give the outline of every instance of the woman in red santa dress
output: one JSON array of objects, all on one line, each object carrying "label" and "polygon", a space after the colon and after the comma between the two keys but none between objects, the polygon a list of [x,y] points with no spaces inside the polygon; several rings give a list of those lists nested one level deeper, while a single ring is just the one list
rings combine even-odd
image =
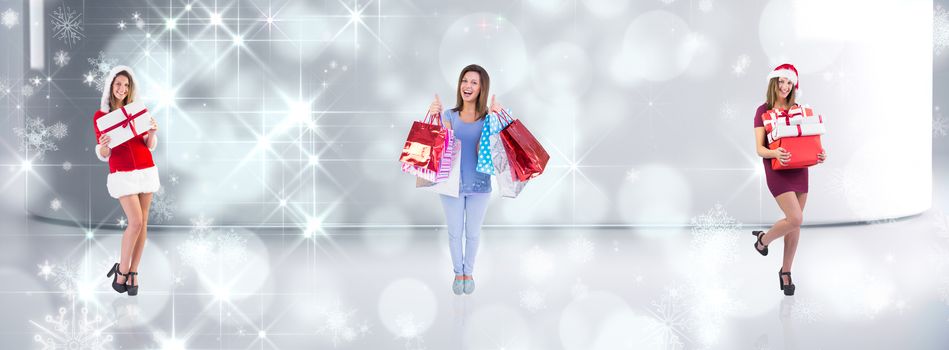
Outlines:
[{"label": "woman in red santa dress", "polygon": [[[783,113],[797,105],[795,100],[799,88],[797,68],[790,64],[782,64],[774,69],[768,76],[768,86],[765,103],[758,107],[754,119],[755,140],[757,153],[762,159],[768,187],[785,216],[779,220],[767,231],[752,231],[756,238],[755,249],[762,255],[768,255],[768,244],[783,237],[784,241],[783,264],[779,272],[780,289],[787,295],[794,295],[796,288],[791,279],[791,268],[800,237],[800,232],[808,189],[808,168],[790,169],[777,171],[772,168],[772,159],[777,158],[780,163],[786,165],[793,155],[784,148],[769,149],[766,139],[766,131],[762,117],[768,111],[773,109]],[[823,152],[818,155],[818,162],[823,162],[827,155]]]},{"label": "woman in red santa dress", "polygon": [[152,153],[157,143],[157,123],[151,118],[149,130],[121,144],[110,147],[111,139],[109,135],[99,129],[96,120],[135,101],[137,86],[131,68],[124,66],[114,67],[104,81],[110,83],[103,88],[100,109],[95,112],[93,122],[97,144],[95,148],[96,156],[109,164],[109,174],[107,178],[107,188],[110,195],[118,200],[127,218],[127,226],[123,234],[120,251],[120,261],[112,266],[107,275],[112,278],[112,288],[119,293],[127,292],[131,297],[138,294],[138,270],[146,240],[149,208],[153,193],[159,190],[160,186],[158,172],[153,160]]}]

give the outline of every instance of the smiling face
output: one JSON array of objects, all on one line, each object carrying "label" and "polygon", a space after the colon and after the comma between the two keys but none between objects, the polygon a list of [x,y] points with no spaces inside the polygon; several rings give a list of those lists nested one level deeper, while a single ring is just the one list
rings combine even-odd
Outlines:
[{"label": "smiling face", "polygon": [[474,71],[468,71],[463,75],[459,85],[459,93],[463,101],[469,103],[476,103],[481,91],[481,83],[480,74]]},{"label": "smiling face", "polygon": [[782,77],[776,77],[769,80],[767,95],[767,102],[768,108],[775,108],[776,105],[785,108],[793,107],[796,103],[796,89],[794,88],[795,84],[789,79]]},{"label": "smiling face", "polygon": [[794,86],[794,83],[790,80],[783,77],[779,77],[777,84],[777,90],[778,96],[782,99],[787,99],[787,98]]},{"label": "smiling face", "polygon": [[112,94],[114,99],[120,101],[125,99],[128,94],[130,85],[128,77],[121,75],[117,75],[112,84]]}]

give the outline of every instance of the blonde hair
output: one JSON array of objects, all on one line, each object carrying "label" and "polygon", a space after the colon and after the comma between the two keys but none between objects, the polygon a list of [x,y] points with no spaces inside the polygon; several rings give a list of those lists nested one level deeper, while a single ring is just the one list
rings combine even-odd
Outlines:
[{"label": "blonde hair", "polygon": [[484,68],[476,64],[472,64],[465,67],[460,73],[456,90],[456,105],[452,110],[456,112],[460,112],[463,106],[463,101],[460,90],[461,83],[466,73],[471,71],[478,73],[480,78],[480,90],[478,98],[476,102],[476,114],[480,120],[487,115],[488,109],[488,96],[490,84],[490,79],[488,74]]},{"label": "blonde hair", "polygon": [[[109,104],[110,110],[115,110],[123,106],[125,106],[133,102],[134,102],[135,90],[135,84],[131,76],[128,72],[123,70],[123,71],[118,72],[110,83],[109,88]],[[127,78],[129,83],[128,91],[124,99],[120,100],[115,99],[113,88],[115,81],[119,76],[123,76]]]},{"label": "blonde hair", "polygon": [[[775,104],[779,100],[778,89],[779,77],[775,77],[770,79],[768,86],[766,100],[768,109],[773,109]],[[796,93],[797,89],[793,87],[792,88],[786,100],[786,106],[789,107],[796,105]]]}]

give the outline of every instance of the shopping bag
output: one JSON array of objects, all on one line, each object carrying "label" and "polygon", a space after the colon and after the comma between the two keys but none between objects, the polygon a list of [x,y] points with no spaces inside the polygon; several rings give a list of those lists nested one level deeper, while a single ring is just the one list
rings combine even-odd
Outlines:
[{"label": "shopping bag", "polygon": [[519,120],[513,118],[505,111],[501,111],[500,115],[504,120],[510,123],[500,133],[501,137],[510,165],[513,170],[512,174],[517,181],[525,181],[540,175],[544,170],[549,159],[549,155],[546,151],[536,139]]},{"label": "shopping bag", "polygon": [[499,133],[489,136],[489,146],[495,170],[498,173],[496,177],[500,193],[503,197],[516,198],[526,185],[528,181],[517,181],[514,176],[502,141]]},{"label": "shopping bag", "polygon": [[490,149],[490,143],[489,139],[491,135],[496,135],[502,131],[509,123],[506,119],[503,119],[496,115],[492,114],[488,114],[485,119],[479,142],[478,158],[478,162],[476,167],[476,171],[491,175],[497,175],[492,158],[493,155]]},{"label": "shopping bag", "polygon": [[441,118],[437,115],[427,115],[423,121],[415,121],[410,129],[400,157],[402,171],[424,178],[434,182],[438,174],[440,165],[449,136],[450,131],[442,125]]},{"label": "shopping bag", "polygon": [[416,178],[416,188],[458,198],[460,189],[460,159],[461,145],[460,140],[455,140],[452,145],[451,156],[448,162],[450,164],[447,178],[443,181],[439,182],[432,182],[419,177]]}]

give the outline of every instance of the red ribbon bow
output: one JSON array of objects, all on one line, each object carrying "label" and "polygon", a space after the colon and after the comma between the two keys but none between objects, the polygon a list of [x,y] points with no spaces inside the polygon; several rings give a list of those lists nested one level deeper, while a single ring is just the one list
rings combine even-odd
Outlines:
[{"label": "red ribbon bow", "polygon": [[133,135],[138,136],[138,133],[132,121],[136,118],[147,112],[147,109],[143,109],[134,115],[130,115],[123,105],[120,109],[127,119],[110,127],[102,131],[102,133],[107,133],[119,127],[130,127]]}]

